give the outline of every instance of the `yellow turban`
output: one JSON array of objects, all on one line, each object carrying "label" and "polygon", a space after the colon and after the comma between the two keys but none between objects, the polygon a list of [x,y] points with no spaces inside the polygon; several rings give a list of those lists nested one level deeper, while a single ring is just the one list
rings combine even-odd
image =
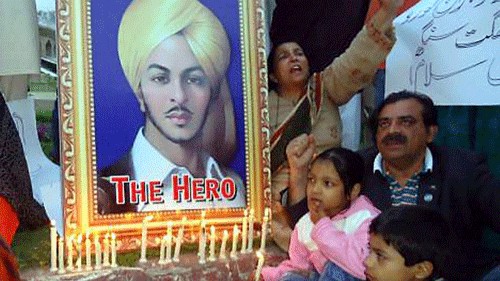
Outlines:
[{"label": "yellow turban", "polygon": [[132,89],[137,93],[139,88],[141,74],[145,69],[147,60],[151,52],[165,39],[177,33],[182,34],[190,46],[194,55],[210,80],[213,95],[218,94],[220,85],[225,85],[222,90],[227,90],[225,75],[229,62],[230,54],[230,48],[226,32],[218,19],[211,11],[196,0],[134,0],[125,11],[119,28],[118,39],[118,51],[121,64],[126,77]]}]

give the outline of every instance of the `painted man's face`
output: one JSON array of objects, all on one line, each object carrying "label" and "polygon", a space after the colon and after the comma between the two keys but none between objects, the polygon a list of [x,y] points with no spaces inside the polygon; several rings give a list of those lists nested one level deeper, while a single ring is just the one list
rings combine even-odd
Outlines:
[{"label": "painted man's face", "polygon": [[160,43],[151,53],[146,63],[146,69],[141,75],[139,92],[136,94],[142,111],[146,117],[144,133],[147,139],[154,144],[165,138],[170,141],[178,144],[191,141],[200,134],[204,124],[210,103],[211,93],[209,79],[198,62],[184,36],[178,34],[169,37]]}]

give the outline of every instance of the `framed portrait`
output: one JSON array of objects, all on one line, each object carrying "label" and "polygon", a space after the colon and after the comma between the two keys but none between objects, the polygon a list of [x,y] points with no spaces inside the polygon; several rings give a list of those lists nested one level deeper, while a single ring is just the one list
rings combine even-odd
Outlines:
[{"label": "framed portrait", "polygon": [[[120,236],[119,250],[138,248],[141,223],[148,217],[150,233],[164,233],[169,220],[178,228],[184,216],[187,224],[192,229],[204,218],[208,225],[215,225],[219,231],[241,223],[245,210],[253,210],[256,223],[260,222],[265,208],[270,206],[269,131],[267,121],[267,81],[263,1],[229,0],[57,0],[59,94],[62,170],[63,175],[65,236],[89,232],[105,232],[111,230]],[[156,243],[152,237],[147,243]]]}]

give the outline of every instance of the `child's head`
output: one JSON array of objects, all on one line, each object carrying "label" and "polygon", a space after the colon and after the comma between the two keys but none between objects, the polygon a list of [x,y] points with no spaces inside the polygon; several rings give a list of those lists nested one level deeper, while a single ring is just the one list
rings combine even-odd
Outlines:
[{"label": "child's head", "polygon": [[347,149],[341,148],[333,148],[320,153],[313,161],[308,176],[307,193],[308,203],[308,207],[310,211],[320,204],[328,217],[333,217],[341,211],[349,207],[351,201],[357,198],[360,192],[364,169],[362,158],[356,153]]},{"label": "child's head", "polygon": [[365,262],[367,278],[371,280],[382,280],[393,281],[428,280],[440,274],[444,267],[445,260],[449,255],[450,228],[447,221],[438,212],[422,206],[402,206],[391,208],[383,212],[373,220],[370,226],[370,253]]}]

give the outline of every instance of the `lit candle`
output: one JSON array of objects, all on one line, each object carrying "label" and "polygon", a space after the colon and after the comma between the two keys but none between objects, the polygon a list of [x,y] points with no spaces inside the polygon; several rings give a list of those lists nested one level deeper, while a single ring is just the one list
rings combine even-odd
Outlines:
[{"label": "lit candle", "polygon": [[242,225],[242,238],[241,253],[245,253],[247,250],[247,234],[248,212],[246,208],[244,211],[244,215]]},{"label": "lit candle", "polygon": [[224,230],[221,245],[219,257],[221,259],[226,259],[226,244],[229,237],[228,231],[226,230]]},{"label": "lit candle", "polygon": [[92,270],[91,259],[91,246],[90,233],[87,229],[86,235],[86,239],[85,243],[86,249],[86,270]]},{"label": "lit candle", "polygon": [[110,234],[108,231],[105,235],[103,242],[104,246],[103,257],[103,266],[106,267],[110,265],[110,259],[109,261],[110,255],[109,257],[110,251],[109,238]]},{"label": "lit candle", "polygon": [[237,257],[237,244],[238,240],[239,232],[238,226],[235,224],[233,228],[233,234],[232,249],[230,253],[230,257],[233,259],[236,259]]},{"label": "lit candle", "polygon": [[76,261],[76,265],[77,271],[82,271],[82,234],[79,234],[77,240],[77,251],[78,257]]},{"label": "lit candle", "polygon": [[140,263],[144,263],[147,262],[146,254],[147,248],[147,225],[148,221],[152,220],[153,217],[152,216],[148,216],[143,220],[142,224],[142,228],[141,247],[141,256],[139,261]]},{"label": "lit candle", "polygon": [[252,252],[253,248],[254,228],[254,210],[252,207],[250,210],[249,217],[248,222],[249,220],[248,231],[248,245],[247,252]]},{"label": "lit candle", "polygon": [[202,220],[201,224],[199,242],[199,249],[198,253],[199,259],[199,263],[202,264],[206,263],[205,257],[206,245],[206,224],[205,220]]},{"label": "lit candle", "polygon": [[172,239],[172,234],[167,234],[166,241],[166,253],[165,262],[167,263],[171,263],[172,261],[172,243],[173,237]]},{"label": "lit candle", "polygon": [[201,251],[203,239],[200,238],[204,235],[206,226],[205,215],[206,213],[204,209],[201,213],[200,227],[199,234],[199,245],[198,250],[199,248],[198,255],[199,256],[201,255]]},{"label": "lit candle", "polygon": [[211,228],[210,241],[210,251],[209,249],[210,254],[208,260],[210,261],[214,261],[216,260],[215,253],[215,241],[216,239],[215,228],[212,224]]},{"label": "lit candle", "polygon": [[62,274],[66,272],[64,264],[64,238],[62,237],[60,237],[58,243],[58,265],[59,269],[57,273]]},{"label": "lit candle", "polygon": [[95,269],[98,270],[102,268],[101,259],[102,261],[102,254],[101,247],[99,239],[99,234],[95,232],[94,237],[95,256]]},{"label": "lit candle", "polygon": [[179,262],[180,251],[183,239],[185,223],[187,222],[187,217],[184,216],[182,220],[182,223],[177,235],[175,248],[174,253],[173,261],[175,262]]},{"label": "lit candle", "polygon": [[267,231],[268,227],[269,215],[269,208],[267,208],[266,207],[265,212],[263,219],[262,229],[261,240],[260,250],[263,254],[265,252],[266,242]]},{"label": "lit candle", "polygon": [[167,240],[166,235],[162,237],[160,245],[160,255],[159,262],[157,262],[161,265],[165,264],[165,254],[166,238]]},{"label": "lit candle", "polygon": [[73,247],[74,235],[72,235],[68,238],[67,243],[68,254],[67,265],[67,270],[71,272],[74,270],[73,259]]},{"label": "lit candle", "polygon": [[51,220],[50,228],[50,232],[51,252],[51,256],[50,265],[51,263],[50,272],[54,272],[58,270],[57,265],[57,235],[56,224],[55,220]]},{"label": "lit candle", "polygon": [[111,235],[111,267],[117,267],[117,260],[116,243],[116,235],[117,234],[113,233]]},{"label": "lit candle", "polygon": [[173,223],[172,221],[168,221],[167,224],[167,235],[170,235],[172,238],[173,234]]},{"label": "lit candle", "polygon": [[256,256],[257,254],[258,260],[257,267],[255,272],[255,276],[254,280],[257,281],[261,280],[260,279],[261,274],[264,263],[264,256],[261,251],[257,251]]}]

